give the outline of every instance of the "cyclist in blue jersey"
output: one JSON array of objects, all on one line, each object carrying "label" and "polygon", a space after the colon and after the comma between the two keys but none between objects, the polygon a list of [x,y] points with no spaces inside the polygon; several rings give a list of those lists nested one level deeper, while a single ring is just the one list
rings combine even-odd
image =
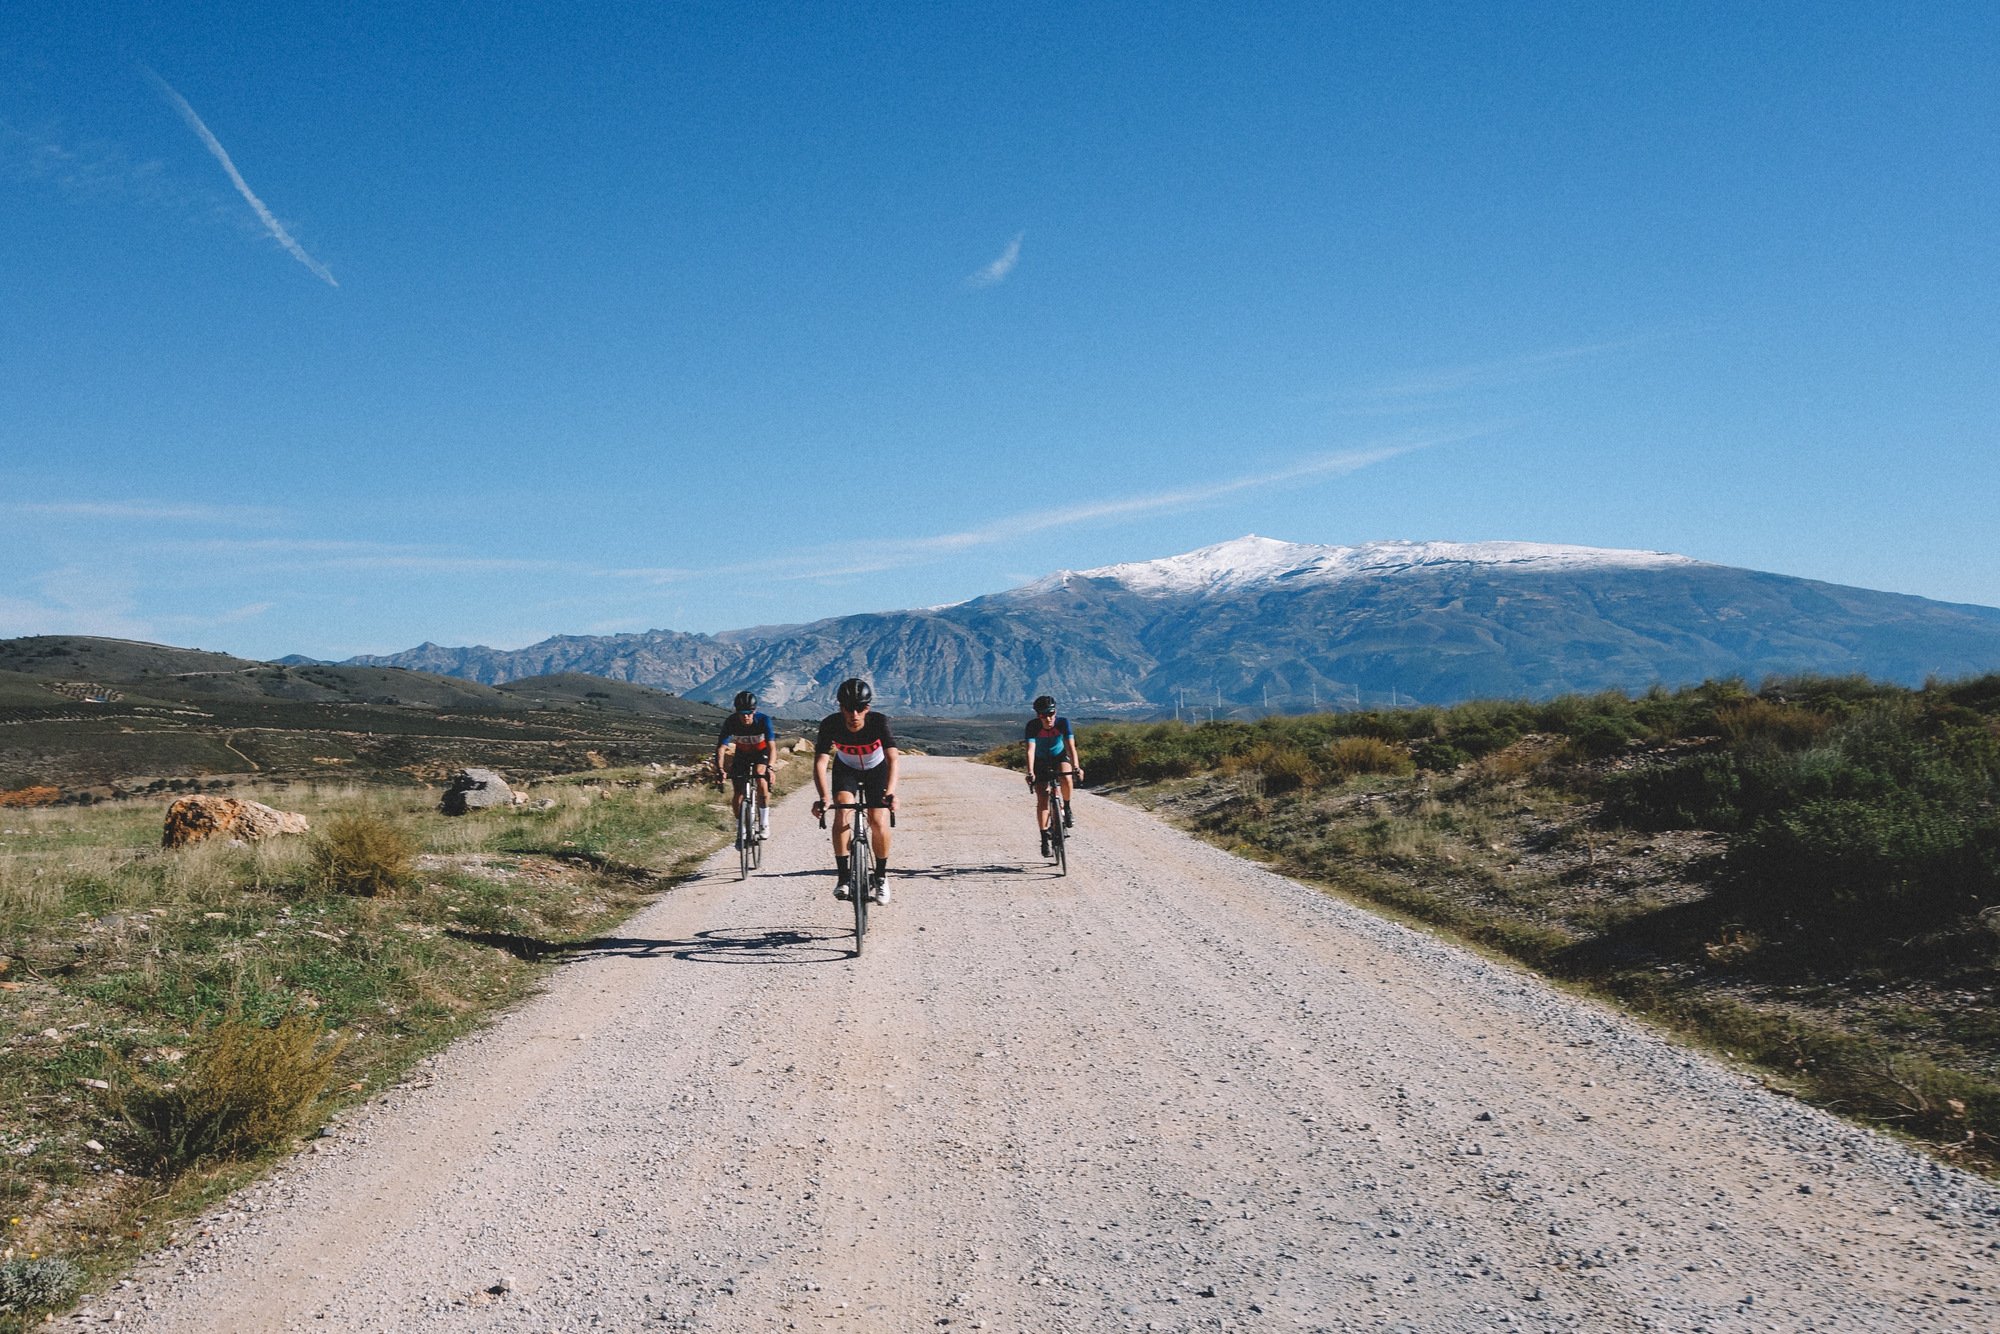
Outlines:
[{"label": "cyclist in blue jersey", "polygon": [[759,797],[759,834],[768,835],[768,809],[770,797],[771,763],[775,754],[775,731],[771,718],[757,710],[757,696],[744,689],[734,696],[734,712],[725,719],[716,744],[715,768],[719,778],[723,773],[727,757],[727,773],[732,782],[732,816],[739,816],[749,781],[754,776]]},{"label": "cyclist in blue jersey", "polygon": [[1070,720],[1058,716],[1055,698],[1045,694],[1034,700],[1035,717],[1025,727],[1027,780],[1037,797],[1037,826],[1040,833],[1042,856],[1049,856],[1051,851],[1049,827],[1050,813],[1047,793],[1040,785],[1041,778],[1058,776],[1064,804],[1064,828],[1073,828],[1073,782],[1083,777],[1083,766]]}]

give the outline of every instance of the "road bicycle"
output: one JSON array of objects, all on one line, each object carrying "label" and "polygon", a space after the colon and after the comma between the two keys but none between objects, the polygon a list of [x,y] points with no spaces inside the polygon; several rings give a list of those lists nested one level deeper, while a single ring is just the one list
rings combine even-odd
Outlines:
[{"label": "road bicycle", "polygon": [[736,841],[740,863],[740,879],[747,879],[751,872],[761,867],[762,845],[764,841],[763,817],[768,805],[760,792],[760,778],[769,776],[768,766],[756,765],[751,767],[746,777],[744,794],[738,810]]},{"label": "road bicycle", "polygon": [[1061,781],[1063,776],[1076,771],[1068,766],[1059,766],[1054,773],[1036,777],[1036,785],[1046,796],[1049,819],[1047,830],[1050,859],[1057,864],[1059,876],[1067,876],[1066,840],[1066,826],[1067,804],[1063,798]]},{"label": "road bicycle", "polygon": [[821,808],[820,825],[824,829],[827,812],[844,809],[855,812],[850,847],[850,859],[853,894],[855,954],[860,955],[867,928],[869,901],[875,868],[875,856],[866,812],[878,809],[887,809],[892,829],[896,823],[896,808],[888,802],[845,802],[837,801]]}]

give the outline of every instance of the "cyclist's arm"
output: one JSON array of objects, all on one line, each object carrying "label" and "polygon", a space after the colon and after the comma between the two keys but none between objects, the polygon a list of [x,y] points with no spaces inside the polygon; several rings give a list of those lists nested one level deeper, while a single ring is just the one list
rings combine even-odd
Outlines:
[{"label": "cyclist's arm", "polygon": [[1073,727],[1067,734],[1069,757],[1071,767],[1080,778],[1083,771],[1083,763],[1076,734]]},{"label": "cyclist's arm", "polygon": [[1036,746],[1034,740],[1028,740],[1025,744],[1025,770],[1028,778],[1031,782],[1035,776]]},{"label": "cyclist's arm", "polygon": [[832,757],[827,751],[815,755],[813,776],[819,803],[824,806],[830,799],[829,783]]},{"label": "cyclist's arm", "polygon": [[899,750],[892,745],[884,747],[884,763],[885,767],[884,788],[885,799],[893,806],[896,794],[899,764]]}]

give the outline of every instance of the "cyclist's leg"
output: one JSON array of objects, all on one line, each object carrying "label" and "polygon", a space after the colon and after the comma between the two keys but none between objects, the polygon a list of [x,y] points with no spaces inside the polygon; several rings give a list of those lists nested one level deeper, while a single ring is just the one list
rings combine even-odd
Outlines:
[{"label": "cyclist's leg", "polygon": [[888,813],[885,809],[878,808],[868,811],[872,843],[875,849],[878,862],[885,861],[889,857],[892,832],[888,820]]},{"label": "cyclist's leg", "polygon": [[834,894],[837,899],[844,899],[851,896],[853,883],[852,866],[852,837],[850,824],[851,812],[838,803],[837,797],[833,825],[833,848],[836,867],[836,882]]},{"label": "cyclist's leg", "polygon": [[[840,884],[851,883],[852,823],[855,813],[853,808],[861,801],[859,775],[836,762],[832,774],[833,848]],[[841,892],[837,886],[836,895]]]},{"label": "cyclist's leg", "polygon": [[1061,769],[1061,785],[1065,828],[1073,825],[1074,768],[1066,764]]},{"label": "cyclist's leg", "polygon": [[882,803],[886,802],[886,772],[879,769],[870,772],[862,787],[862,798],[872,807],[865,813],[868,820],[873,863],[871,888],[878,902],[888,904],[890,896],[885,882],[890,858],[891,836],[889,813]]}]

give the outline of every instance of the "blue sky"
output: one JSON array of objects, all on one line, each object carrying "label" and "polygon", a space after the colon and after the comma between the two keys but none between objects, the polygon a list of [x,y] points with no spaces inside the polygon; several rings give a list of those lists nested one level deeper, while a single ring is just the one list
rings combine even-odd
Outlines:
[{"label": "blue sky", "polygon": [[113,633],[263,656],[391,651],[425,640],[517,646],[556,632],[723,628],[956,600],[1064,568],[1165,555],[1252,532],[1294,540],[1513,539],[1633,547],[1959,601],[1998,604],[2000,115],[2000,7],[1985,4],[1369,5],[145,5],[15,0],[0,49],[0,633]]}]

